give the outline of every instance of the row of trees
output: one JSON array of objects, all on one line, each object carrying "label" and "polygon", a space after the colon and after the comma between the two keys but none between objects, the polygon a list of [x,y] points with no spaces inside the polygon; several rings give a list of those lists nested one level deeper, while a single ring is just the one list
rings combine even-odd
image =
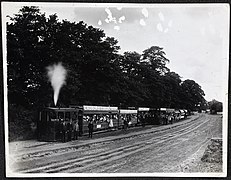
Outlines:
[{"label": "row of trees", "polygon": [[46,70],[47,66],[57,62],[62,62],[68,71],[67,81],[60,94],[59,104],[65,105],[74,104],[92,104],[111,105],[136,106],[169,107],[188,108],[192,109],[199,104],[204,104],[204,93],[200,86],[193,80],[188,80],[182,81],[178,74],[169,70],[165,64],[170,61],[166,57],[163,49],[157,46],[153,46],[143,51],[143,55],[136,52],[126,52],[122,55],[118,54],[119,47],[115,38],[106,37],[103,30],[88,26],[83,22],[58,21],[57,16],[52,14],[48,19],[41,13],[37,7],[23,7],[18,14],[11,18],[12,22],[7,25],[7,45],[8,53],[7,57],[8,67],[8,80],[9,102],[23,105],[27,107],[32,106],[36,107],[46,105],[52,102],[53,91],[47,77]]},{"label": "row of trees", "polygon": [[55,63],[60,62],[64,65],[68,72],[66,83],[61,90],[58,102],[58,106],[67,106],[71,104],[112,105],[121,107],[136,106],[182,108],[193,109],[201,107],[205,104],[204,93],[200,86],[194,80],[188,80],[182,81],[180,76],[166,67],[166,65],[169,61],[166,57],[164,50],[158,46],[153,46],[145,50],[140,54],[136,52],[126,52],[122,55],[117,52],[121,48],[117,45],[118,41],[112,37],[107,37],[102,29],[92,27],[83,22],[72,22],[65,20],[59,21],[56,15],[51,15],[47,18],[45,14],[41,13],[38,7],[24,7],[16,14],[10,18],[11,22],[7,24],[7,52],[8,74],[8,97],[9,105],[15,107],[20,106],[26,109],[37,109],[49,105],[53,106],[53,90],[48,80],[46,67]]}]

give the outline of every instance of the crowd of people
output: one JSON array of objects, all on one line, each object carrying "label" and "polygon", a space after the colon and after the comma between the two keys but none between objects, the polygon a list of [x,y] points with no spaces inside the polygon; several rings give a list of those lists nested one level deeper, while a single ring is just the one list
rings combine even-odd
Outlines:
[{"label": "crowd of people", "polygon": [[[58,136],[62,136],[59,138],[62,139],[63,142],[65,142],[78,139],[78,137],[82,135],[82,131],[80,129],[81,124],[80,126],[78,119],[69,121],[61,120],[60,119],[59,127]],[[151,117],[154,118],[160,118],[163,124],[167,125],[167,124],[171,123],[171,124],[179,118],[177,114],[173,112],[171,113],[163,113],[158,116],[160,117]],[[98,122],[96,121],[102,119],[103,121],[102,117],[98,118],[96,118],[98,117],[93,115],[91,116],[85,117],[88,123],[88,137],[91,138],[92,138],[94,129],[94,123]],[[124,128],[125,132],[132,123],[132,117],[129,115],[125,115],[120,117],[123,123],[123,130]],[[141,113],[138,115],[138,119],[142,126],[145,127],[145,125],[147,122],[147,118],[149,118],[150,114],[148,113]],[[105,119],[107,122],[108,120],[108,127],[111,128],[113,127],[113,122],[111,116],[108,116],[110,117]]]}]

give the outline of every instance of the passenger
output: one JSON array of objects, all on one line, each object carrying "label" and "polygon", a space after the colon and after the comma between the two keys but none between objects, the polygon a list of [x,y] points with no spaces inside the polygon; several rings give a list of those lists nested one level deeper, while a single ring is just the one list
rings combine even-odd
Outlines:
[{"label": "passenger", "polygon": [[145,120],[147,117],[146,116],[148,115],[144,114],[143,114],[141,115],[142,119],[142,127],[145,127]]},{"label": "passenger", "polygon": [[113,121],[112,117],[110,117],[109,124],[109,128],[112,129],[113,127]]},{"label": "passenger", "polygon": [[172,125],[174,121],[175,123],[175,113],[173,113],[172,116]]},{"label": "passenger", "polygon": [[57,127],[57,139],[60,140],[62,139],[62,124],[61,119],[59,119]]},{"label": "passenger", "polygon": [[71,123],[69,122],[67,122],[67,140],[70,141],[71,141],[72,129]]},{"label": "passenger", "polygon": [[127,121],[128,123],[128,127],[131,126],[132,122],[131,119],[131,115],[128,115]]},{"label": "passenger", "polygon": [[166,126],[168,123],[168,115],[166,114],[164,116],[164,120]]},{"label": "passenger", "polygon": [[89,134],[89,138],[92,138],[93,132],[93,121],[94,120],[90,119],[88,124]]},{"label": "passenger", "polygon": [[126,118],[124,118],[124,130],[126,131],[128,127],[128,122]]},{"label": "passenger", "polygon": [[74,140],[77,140],[78,139],[79,131],[79,125],[77,120],[74,124],[74,129],[73,127],[74,131]]},{"label": "passenger", "polygon": [[83,112],[81,111],[79,111],[78,118],[79,132],[79,136],[82,136],[83,132],[82,125],[83,127]]},{"label": "passenger", "polygon": [[66,138],[67,128],[66,123],[67,122],[63,121],[62,126],[62,141],[65,142],[66,142]]},{"label": "passenger", "polygon": [[172,124],[173,122],[172,114],[169,114],[168,118],[168,122]]}]

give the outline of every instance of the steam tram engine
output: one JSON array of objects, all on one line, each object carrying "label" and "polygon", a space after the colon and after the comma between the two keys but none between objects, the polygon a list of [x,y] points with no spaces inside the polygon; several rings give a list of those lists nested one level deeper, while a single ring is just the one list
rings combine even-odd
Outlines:
[{"label": "steam tram engine", "polygon": [[[94,132],[100,131],[111,130],[115,130],[124,128],[126,122],[128,127],[141,125],[144,126],[148,124],[156,125],[160,125],[164,124],[164,118],[163,118],[166,114],[173,113],[175,109],[169,109],[163,108],[159,109],[153,108],[124,109],[118,109],[118,107],[98,106],[89,106],[85,105],[83,106],[71,106],[68,108],[57,108],[49,107],[44,109],[39,113],[39,117],[37,125],[38,129],[38,140],[43,141],[63,141],[63,137],[65,137],[65,141],[72,140],[74,135],[72,127],[73,127],[73,123],[78,123],[79,127],[79,136],[81,136],[88,133],[88,123],[90,119],[94,121],[93,126]],[[186,112],[179,113],[183,110],[176,110],[177,116],[181,116]],[[66,131],[63,130],[63,126],[65,123]]]},{"label": "steam tram engine", "polygon": [[60,141],[62,138],[62,124],[65,123],[70,125],[71,122],[74,122],[78,120],[80,123],[81,121],[81,110],[76,108],[53,108],[49,107],[47,108],[46,108],[39,113],[39,117],[37,125],[38,129],[38,140],[49,141]]}]

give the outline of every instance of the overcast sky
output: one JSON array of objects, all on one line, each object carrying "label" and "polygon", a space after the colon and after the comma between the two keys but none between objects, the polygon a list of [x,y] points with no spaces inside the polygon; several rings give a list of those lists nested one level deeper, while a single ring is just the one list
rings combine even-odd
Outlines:
[{"label": "overcast sky", "polygon": [[195,80],[201,86],[205,93],[205,99],[209,101],[215,99],[222,101],[226,92],[223,89],[226,82],[227,73],[229,30],[229,6],[224,4],[167,4],[145,4],[141,5],[129,4],[91,4],[90,6],[85,4],[44,4],[40,3],[35,4],[29,3],[23,4],[16,3],[4,6],[4,14],[12,15],[18,12],[19,8],[23,5],[39,5],[41,12],[45,12],[47,16],[56,13],[60,20],[64,19],[77,22],[81,20],[85,22],[89,25],[103,29],[107,36],[115,37],[119,41],[120,51],[121,54],[126,51],[135,51],[139,53],[153,45],[163,47],[167,58],[171,61],[167,66],[173,71],[179,74],[182,78],[182,80],[189,79]]}]

